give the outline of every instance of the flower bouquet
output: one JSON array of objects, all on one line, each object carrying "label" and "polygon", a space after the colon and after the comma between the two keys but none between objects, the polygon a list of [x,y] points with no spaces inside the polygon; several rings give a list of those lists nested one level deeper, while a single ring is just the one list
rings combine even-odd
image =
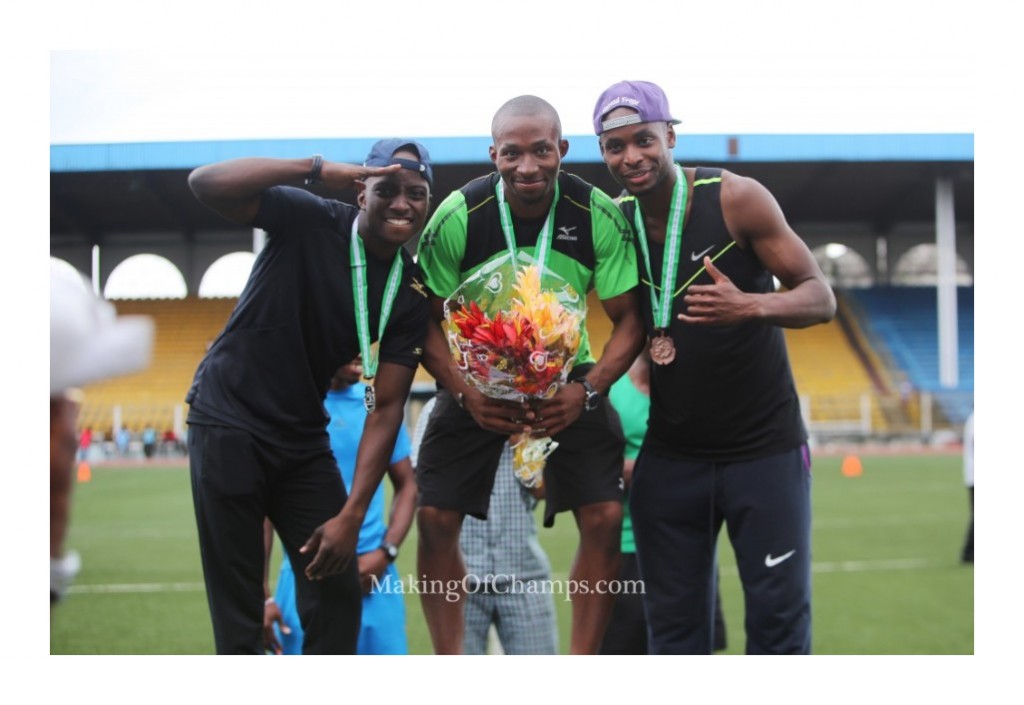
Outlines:
[{"label": "flower bouquet", "polygon": [[[567,379],[578,353],[581,327],[586,315],[586,301],[564,279],[541,267],[527,254],[520,252],[515,257],[507,255],[487,263],[464,282],[444,303],[449,346],[455,362],[467,383],[493,398],[518,401],[550,398]],[[556,441],[520,434],[510,438],[514,453],[513,465],[516,476],[527,487],[540,487],[545,459],[558,446]]]}]

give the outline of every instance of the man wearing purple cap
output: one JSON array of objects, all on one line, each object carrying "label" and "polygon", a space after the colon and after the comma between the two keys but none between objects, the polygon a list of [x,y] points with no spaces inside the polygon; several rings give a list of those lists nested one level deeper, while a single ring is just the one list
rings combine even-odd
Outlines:
[{"label": "man wearing purple cap", "polygon": [[[429,207],[432,170],[428,151],[416,141],[395,139],[376,142],[362,166],[327,162],[318,155],[310,159],[236,159],[196,169],[188,179],[196,198],[230,220],[268,231],[268,243],[258,256],[234,312],[200,364],[189,392],[189,449],[193,494],[206,585],[217,653],[263,653],[264,567],[263,521],[272,521],[295,569],[298,610],[304,631],[304,653],[355,653],[360,620],[361,591],[354,556],[358,534],[368,504],[388,466],[411,383],[420,360],[429,312],[416,266],[403,246],[423,229]],[[368,415],[359,447],[352,492],[348,500],[329,442],[323,400],[335,370],[362,354]],[[323,198],[291,185],[304,182],[334,189],[357,188],[357,206]]]},{"label": "man wearing purple cap", "polygon": [[[810,456],[782,330],[829,322],[835,313],[835,298],[809,249],[788,225],[774,197],[758,182],[721,169],[679,167],[673,160],[674,123],[664,91],[650,82],[624,81],[607,88],[594,106],[594,127],[605,164],[627,192],[619,205],[636,231],[647,329],[651,342],[651,409],[647,435],[634,472],[630,501],[652,653],[712,653],[716,541],[724,521],[735,550],[746,599],[747,653],[809,653],[811,643]],[[773,275],[785,288],[775,292]]]}]

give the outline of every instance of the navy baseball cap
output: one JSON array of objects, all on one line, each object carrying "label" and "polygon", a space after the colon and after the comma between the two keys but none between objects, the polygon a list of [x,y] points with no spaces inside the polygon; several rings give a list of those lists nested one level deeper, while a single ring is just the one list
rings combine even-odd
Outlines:
[{"label": "navy baseball cap", "polygon": [[[672,118],[667,97],[662,89],[654,83],[643,81],[622,81],[611,86],[602,93],[595,106],[593,118],[595,134],[599,135],[608,130],[631,124],[654,122],[666,122],[679,125],[679,120]],[[611,120],[604,120],[607,114],[619,107],[629,108],[637,112],[634,114],[621,116]]]},{"label": "navy baseball cap", "polygon": [[[363,164],[365,166],[380,167],[398,164],[404,168],[420,173],[432,187],[433,183],[432,166],[428,150],[423,145],[414,140],[399,138],[389,138],[380,140],[373,145]],[[392,155],[404,148],[410,148],[420,156],[418,161],[401,158],[396,158]]]}]

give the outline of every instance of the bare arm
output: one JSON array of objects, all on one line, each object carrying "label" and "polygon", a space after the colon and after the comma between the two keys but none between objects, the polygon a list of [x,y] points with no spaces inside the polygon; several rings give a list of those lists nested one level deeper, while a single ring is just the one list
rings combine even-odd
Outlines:
[{"label": "bare arm", "polygon": [[467,392],[470,388],[457,373],[453,364],[443,328],[444,314],[443,310],[444,300],[431,292],[429,297],[431,319],[428,327],[422,364],[438,383],[454,395]]},{"label": "bare arm", "polygon": [[629,458],[625,458],[623,464],[623,473],[622,473],[624,488],[628,490],[631,485],[635,463],[635,459]]},{"label": "bare arm", "polygon": [[342,571],[354,557],[358,536],[368,505],[388,468],[399,426],[403,420],[404,408],[415,370],[395,363],[381,362],[374,383],[376,395],[376,410],[367,417],[357,456],[351,493],[340,513],[317,528],[300,551],[304,553],[313,552],[314,556],[307,567],[306,574],[311,579],[317,579]]},{"label": "bare arm", "polygon": [[766,269],[782,283],[786,290],[764,294],[743,293],[705,257],[705,266],[714,281],[713,285],[691,285],[684,298],[688,312],[677,317],[687,323],[721,325],[757,320],[783,327],[800,328],[830,321],[835,314],[836,304],[834,294],[809,249],[788,224],[776,200],[767,189],[755,180],[723,172],[721,203],[726,224],[740,248],[751,248]]},{"label": "bare arm", "polygon": [[[416,484],[410,459],[406,457],[390,465],[387,472],[395,491],[393,496],[387,529],[384,540],[396,546],[400,546],[406,537],[411,526],[415,510],[416,496]],[[368,594],[373,585],[372,576],[381,577],[389,564],[388,558],[382,550],[375,550],[358,556],[360,579],[363,591]]]},{"label": "bare arm", "polygon": [[415,511],[417,489],[413,470],[410,459],[407,457],[388,467],[388,474],[395,491],[393,497],[385,540],[399,547],[405,539],[411,526]]},{"label": "bare arm", "polygon": [[76,431],[76,423],[80,403],[69,395],[51,396],[50,403],[51,418],[50,435],[50,592],[51,604],[61,599],[78,570],[76,562],[66,562],[63,546],[68,529],[72,497],[74,462],[78,447],[78,437]]},{"label": "bare arm", "polygon": [[597,363],[587,374],[587,378],[599,393],[606,396],[610,388],[630,367],[645,345],[646,337],[641,311],[640,288],[635,288],[625,293],[602,301],[602,306],[613,325],[612,333]]},{"label": "bare arm", "polygon": [[[189,186],[198,200],[231,221],[245,225],[251,224],[259,211],[260,199],[264,191],[276,185],[300,185],[313,167],[313,158],[296,159],[240,158],[221,162],[197,168],[188,177]],[[352,187],[356,181],[367,177],[395,172],[402,167],[395,165],[380,167],[368,167],[324,161],[320,177],[327,188],[341,190]]]},{"label": "bare arm", "polygon": [[68,528],[73,485],[73,471],[78,445],[76,430],[76,423],[79,411],[79,403],[68,396],[58,396],[50,398],[51,425],[50,433],[50,559],[60,559],[64,553],[63,546]]},{"label": "bare arm", "polygon": [[[606,395],[613,383],[627,371],[643,348],[646,337],[641,315],[639,289],[635,288],[623,294],[602,301],[602,306],[613,324],[613,330],[599,360],[585,377],[600,394]],[[574,422],[584,410],[586,392],[582,384],[568,384],[562,386],[553,398],[538,406],[535,436],[553,436]]]}]

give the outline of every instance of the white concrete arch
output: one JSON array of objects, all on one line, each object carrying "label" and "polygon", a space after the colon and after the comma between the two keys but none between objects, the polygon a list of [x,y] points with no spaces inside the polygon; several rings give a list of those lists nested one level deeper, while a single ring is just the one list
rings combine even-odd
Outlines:
[{"label": "white concrete arch", "polygon": [[[938,282],[938,266],[939,250],[937,245],[933,243],[923,243],[912,247],[900,256],[895,265],[891,280],[893,285],[916,286],[936,286]],[[968,263],[961,255],[957,254],[955,282],[957,286],[973,286],[973,276]]]},{"label": "white concrete arch", "polygon": [[63,258],[50,256],[51,264],[68,270],[73,272],[83,279],[83,283],[87,283],[88,279],[87,275]]},{"label": "white concrete arch", "polygon": [[812,249],[812,253],[825,275],[830,285],[837,288],[865,288],[873,286],[876,281],[872,267],[860,253],[844,244],[836,242],[831,242]]},{"label": "white concrete arch", "polygon": [[187,294],[187,286],[183,274],[174,263],[162,256],[151,254],[139,254],[127,258],[119,263],[111,272],[104,287],[104,297],[108,299],[178,299],[185,298]]},{"label": "white concrete arch", "polygon": [[256,257],[252,251],[238,251],[221,256],[209,266],[202,276],[198,290],[199,298],[239,297],[247,281]]}]

